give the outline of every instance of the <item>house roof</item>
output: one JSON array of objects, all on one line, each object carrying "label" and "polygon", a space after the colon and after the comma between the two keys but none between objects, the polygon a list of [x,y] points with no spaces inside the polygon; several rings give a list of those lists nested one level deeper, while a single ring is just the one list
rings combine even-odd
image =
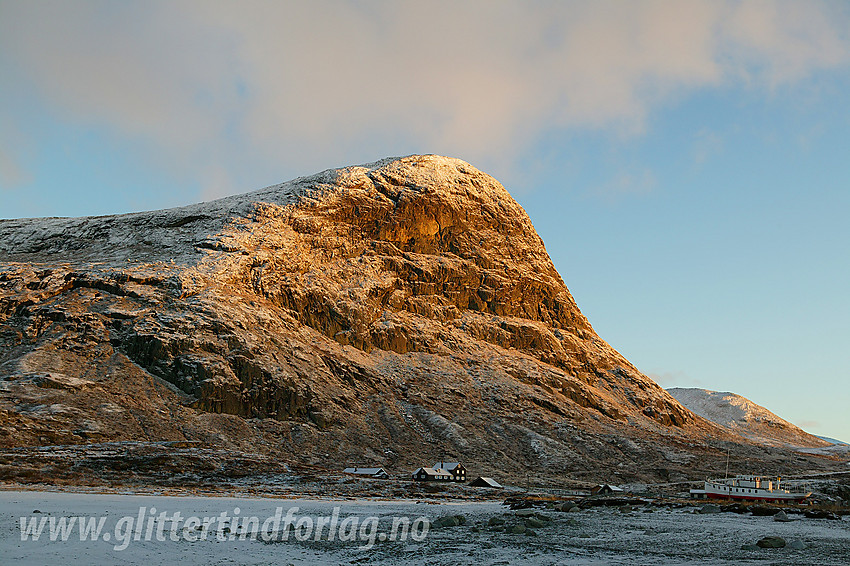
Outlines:
[{"label": "house roof", "polygon": [[442,469],[446,470],[450,472],[454,470],[458,467],[461,466],[460,462],[437,462],[431,467],[434,469]]},{"label": "house roof", "polygon": [[499,488],[504,487],[493,479],[488,477],[479,477],[473,480],[472,484],[479,484],[483,483],[490,487]]},{"label": "house roof", "polygon": [[449,472],[443,469],[435,469],[431,467],[421,467],[414,472],[414,475],[419,473],[420,471],[424,471],[428,475],[432,475],[436,476],[441,475],[451,475]]},{"label": "house roof", "polygon": [[350,467],[343,470],[344,473],[354,474],[361,475],[369,475],[386,474],[386,471],[382,468],[368,468],[354,467]]},{"label": "house roof", "polygon": [[596,489],[603,489],[608,488],[612,491],[617,491],[621,492],[624,491],[623,488],[614,485],[608,484],[601,484],[596,486]]}]

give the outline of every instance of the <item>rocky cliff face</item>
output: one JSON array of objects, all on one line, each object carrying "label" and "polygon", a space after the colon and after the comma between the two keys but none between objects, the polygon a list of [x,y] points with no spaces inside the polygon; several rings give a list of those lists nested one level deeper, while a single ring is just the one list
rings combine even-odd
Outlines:
[{"label": "rocky cliff face", "polygon": [[554,268],[526,213],[498,182],[464,162],[443,157],[413,156],[326,172],[255,192],[178,209],[105,217],[0,221],[0,446],[11,447],[135,440],[186,441],[330,467],[373,464],[399,471],[448,457],[469,462],[470,471],[518,478],[528,469],[544,477],[600,478],[617,465],[624,476],[677,477],[708,449],[707,437],[729,434],[689,412],[596,335]]}]

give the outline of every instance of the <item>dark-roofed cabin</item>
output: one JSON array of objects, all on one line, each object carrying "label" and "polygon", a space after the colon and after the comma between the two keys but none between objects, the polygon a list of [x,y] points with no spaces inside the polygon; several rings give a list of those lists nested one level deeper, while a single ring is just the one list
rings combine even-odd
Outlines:
[{"label": "dark-roofed cabin", "polygon": [[591,495],[621,495],[625,493],[623,489],[617,486],[612,485],[608,484],[602,484],[594,487],[591,491]]},{"label": "dark-roofed cabin", "polygon": [[452,481],[452,477],[450,473],[442,469],[426,468],[422,467],[415,471],[412,476],[415,481]]},{"label": "dark-roofed cabin", "polygon": [[382,468],[372,468],[350,467],[343,470],[343,473],[380,479],[389,479],[389,474]]},{"label": "dark-roofed cabin", "polygon": [[451,481],[460,482],[466,481],[467,471],[465,467],[460,462],[437,462],[431,468],[437,470],[443,469],[451,475]]}]

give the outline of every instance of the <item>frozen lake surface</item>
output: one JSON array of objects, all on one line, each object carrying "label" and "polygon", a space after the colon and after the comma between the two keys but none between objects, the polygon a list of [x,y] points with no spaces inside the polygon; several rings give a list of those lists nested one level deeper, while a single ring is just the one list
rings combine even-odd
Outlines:
[{"label": "frozen lake surface", "polygon": [[[780,524],[771,518],[731,514],[694,514],[692,509],[653,508],[627,512],[601,507],[570,513],[536,510],[552,519],[534,527],[535,536],[493,530],[488,521],[505,519],[503,528],[528,521],[499,503],[267,499],[0,491],[0,564],[40,565],[51,564],[234,564],[247,565],[286,564],[525,564],[640,565],[667,564],[715,565],[719,564],[826,565],[845,566],[850,563],[850,520],[800,519]],[[805,544],[805,548],[742,550],[742,545],[753,544],[764,536],[778,536]],[[450,527],[423,529],[426,520],[463,514],[466,524]],[[266,542],[253,535],[253,523],[276,531],[276,540]],[[79,518],[88,526],[103,525],[95,541],[90,530],[81,542]],[[21,517],[27,529],[29,540],[22,540]],[[69,536],[61,542],[62,517]],[[399,540],[405,523],[410,527],[405,540]],[[288,513],[295,530],[284,527]],[[38,540],[31,540],[39,525],[43,525]],[[398,528],[392,537],[393,517]],[[283,519],[275,530],[275,517]]]}]

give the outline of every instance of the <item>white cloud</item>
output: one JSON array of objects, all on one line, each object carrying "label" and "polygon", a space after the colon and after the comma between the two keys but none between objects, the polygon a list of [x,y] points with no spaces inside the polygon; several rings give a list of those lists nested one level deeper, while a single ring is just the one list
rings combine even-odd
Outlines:
[{"label": "white cloud", "polygon": [[227,191],[221,180],[239,178],[242,170],[270,163],[304,172],[357,160],[415,151],[453,154],[500,174],[543,133],[573,128],[604,128],[628,135],[642,132],[653,108],[696,89],[742,83],[769,90],[825,70],[847,67],[850,50],[848,10],[840,3],[819,2],[621,1],[575,2],[231,2],[204,0],[135,3],[38,1],[0,3],[0,70],[32,83],[44,103],[67,122],[110,129],[116,134],[147,143],[158,165],[198,180],[213,166],[225,168],[213,175],[209,195]]}]

